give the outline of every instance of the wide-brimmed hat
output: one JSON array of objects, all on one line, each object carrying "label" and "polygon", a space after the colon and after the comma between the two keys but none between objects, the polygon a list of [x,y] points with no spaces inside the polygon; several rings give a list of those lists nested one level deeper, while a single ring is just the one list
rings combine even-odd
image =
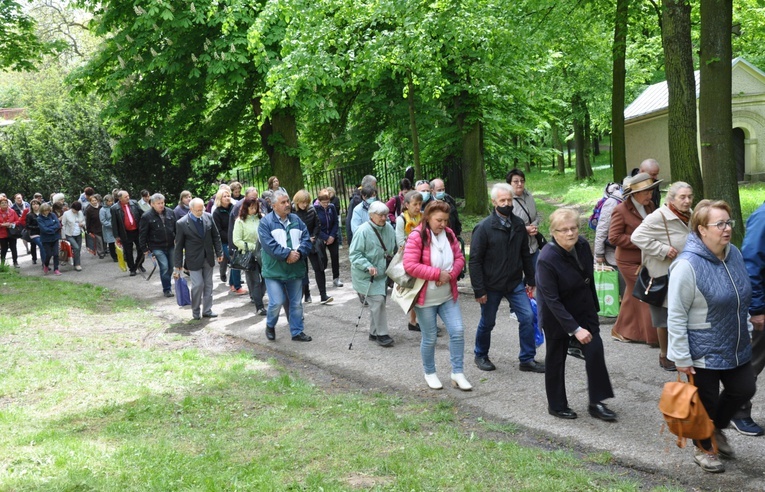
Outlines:
[{"label": "wide-brimmed hat", "polygon": [[658,187],[663,180],[658,180],[654,181],[648,173],[640,173],[630,178],[625,178],[624,185],[624,196],[626,196],[641,191],[652,190]]}]

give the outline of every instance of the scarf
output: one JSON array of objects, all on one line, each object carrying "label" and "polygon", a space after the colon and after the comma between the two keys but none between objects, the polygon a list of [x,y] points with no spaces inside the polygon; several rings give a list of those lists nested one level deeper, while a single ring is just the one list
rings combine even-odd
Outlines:
[{"label": "scarf", "polygon": [[[431,266],[442,270],[451,271],[453,267],[454,259],[453,253],[445,230],[436,236],[431,230],[430,233],[431,237],[430,246],[430,260]],[[436,289],[436,282],[429,282],[429,289]]]},{"label": "scarf", "polygon": [[690,213],[685,213],[680,211],[676,208],[674,206],[672,203],[667,203],[669,209],[687,226],[689,223],[691,217]]},{"label": "scarf", "polygon": [[422,218],[421,214],[414,218],[412,218],[407,209],[402,214],[405,222],[405,226],[404,228],[407,238],[412,231],[412,230],[420,224]]}]

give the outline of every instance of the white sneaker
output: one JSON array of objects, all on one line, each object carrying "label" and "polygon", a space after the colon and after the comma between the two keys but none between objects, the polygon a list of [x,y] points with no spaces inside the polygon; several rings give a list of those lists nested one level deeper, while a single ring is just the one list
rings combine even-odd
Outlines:
[{"label": "white sneaker", "polygon": [[439,379],[436,373],[430,374],[424,374],[425,379],[430,389],[438,390],[443,388],[442,384]]},{"label": "white sneaker", "polygon": [[463,373],[456,374],[452,373],[451,376],[452,386],[459,389],[463,391],[468,391],[472,390],[472,385],[468,382]]}]

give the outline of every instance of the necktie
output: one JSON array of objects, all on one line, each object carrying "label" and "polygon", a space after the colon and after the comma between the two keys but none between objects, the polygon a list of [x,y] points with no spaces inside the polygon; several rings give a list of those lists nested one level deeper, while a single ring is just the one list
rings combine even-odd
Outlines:
[{"label": "necktie", "polygon": [[198,233],[200,237],[204,237],[204,229],[201,218],[198,218],[194,217],[192,221],[193,221]]}]

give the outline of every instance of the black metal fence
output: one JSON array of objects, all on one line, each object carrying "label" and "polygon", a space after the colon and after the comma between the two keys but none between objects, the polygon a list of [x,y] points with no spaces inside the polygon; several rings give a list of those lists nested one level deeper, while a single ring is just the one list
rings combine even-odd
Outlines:
[{"label": "black metal fence", "polygon": [[[370,162],[357,163],[337,168],[305,173],[304,178],[304,186],[313,199],[321,190],[330,186],[334,188],[341,204],[342,212],[346,212],[350,198],[364,176],[370,174],[377,178],[378,198],[385,201],[399,192],[399,182],[404,177],[398,166],[394,169],[390,169],[386,161],[376,163]],[[464,197],[461,173],[458,165],[451,165],[447,163],[422,165],[422,174],[428,179],[439,177],[444,179],[448,193],[454,197]],[[254,186],[261,192],[267,188],[267,180],[272,174],[270,165],[264,166],[255,166],[242,170],[237,170],[236,179],[245,187]],[[291,195],[298,190],[287,190]]]}]

